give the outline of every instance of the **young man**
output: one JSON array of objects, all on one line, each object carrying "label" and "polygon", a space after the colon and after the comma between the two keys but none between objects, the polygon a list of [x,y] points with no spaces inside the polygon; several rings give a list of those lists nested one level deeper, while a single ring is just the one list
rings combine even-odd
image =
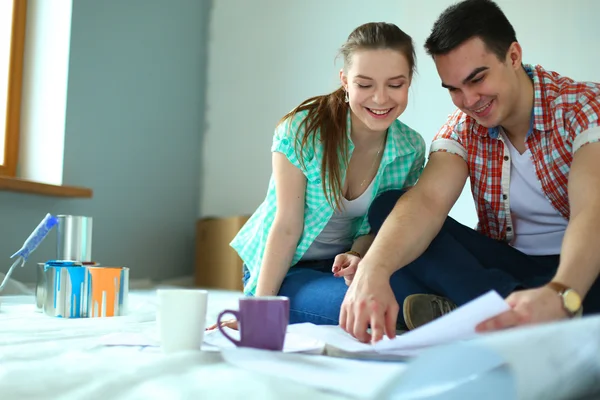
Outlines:
[{"label": "young man", "polygon": [[[384,334],[394,337],[400,301],[403,305],[403,318],[409,329],[422,325],[492,289],[504,296],[511,307],[510,311],[481,324],[478,329],[482,331],[559,320],[578,315],[600,312],[600,162],[600,84],[577,82],[541,67],[522,64],[522,51],[513,28],[499,7],[490,0],[467,0],[447,8],[437,20],[425,46],[435,62],[443,87],[447,88],[457,109],[432,141],[430,158],[418,183],[398,200],[399,193],[389,193],[371,207],[371,227],[381,226],[369,251],[361,261],[342,305],[339,325],[362,341],[378,341]],[[462,190],[469,177],[479,220],[476,231],[461,225],[447,216]],[[409,289],[403,298],[391,292],[389,280],[393,274],[401,274]],[[373,334],[365,332],[369,324]]]}]

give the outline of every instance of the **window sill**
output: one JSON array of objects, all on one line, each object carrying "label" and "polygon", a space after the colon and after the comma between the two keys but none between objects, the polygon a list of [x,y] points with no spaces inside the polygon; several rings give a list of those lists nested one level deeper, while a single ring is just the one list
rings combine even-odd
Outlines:
[{"label": "window sill", "polygon": [[92,189],[80,187],[52,185],[24,180],[10,177],[0,176],[0,191],[8,191],[33,194],[52,197],[75,198],[92,198],[93,194]]}]

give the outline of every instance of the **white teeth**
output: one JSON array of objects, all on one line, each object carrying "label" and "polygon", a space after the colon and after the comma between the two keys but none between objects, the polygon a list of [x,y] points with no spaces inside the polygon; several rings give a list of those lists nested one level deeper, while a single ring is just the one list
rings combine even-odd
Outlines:
[{"label": "white teeth", "polygon": [[382,110],[368,109],[373,113],[379,115],[383,115],[388,113],[391,109]]},{"label": "white teeth", "polygon": [[486,110],[491,104],[491,103],[492,102],[486,104],[486,105],[479,109],[473,110],[477,113],[480,113]]}]

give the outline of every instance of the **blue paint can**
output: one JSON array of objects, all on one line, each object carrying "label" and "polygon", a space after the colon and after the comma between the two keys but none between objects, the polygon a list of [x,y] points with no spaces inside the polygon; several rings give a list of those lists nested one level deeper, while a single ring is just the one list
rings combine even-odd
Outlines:
[{"label": "blue paint can", "polygon": [[87,317],[88,304],[88,297],[89,275],[86,268],[79,262],[54,260],[46,262],[44,266],[45,286],[46,286],[45,297],[43,304],[44,313],[51,316],[66,318],[78,318]]}]

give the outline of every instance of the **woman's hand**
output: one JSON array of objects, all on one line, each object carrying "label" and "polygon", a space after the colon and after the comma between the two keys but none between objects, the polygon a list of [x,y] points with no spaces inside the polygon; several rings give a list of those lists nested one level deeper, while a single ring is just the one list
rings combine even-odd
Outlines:
[{"label": "woman's hand", "polygon": [[335,277],[344,277],[345,282],[348,286],[351,284],[355,274],[357,270],[358,264],[361,259],[358,255],[350,253],[343,253],[336,256],[332,267],[332,271]]},{"label": "woman's hand", "polygon": [[[221,327],[223,328],[227,327],[231,329],[238,330],[238,321],[234,319],[229,319],[231,320],[223,321],[221,323]],[[218,328],[216,323],[205,329],[207,330],[205,331],[210,331]]]}]

